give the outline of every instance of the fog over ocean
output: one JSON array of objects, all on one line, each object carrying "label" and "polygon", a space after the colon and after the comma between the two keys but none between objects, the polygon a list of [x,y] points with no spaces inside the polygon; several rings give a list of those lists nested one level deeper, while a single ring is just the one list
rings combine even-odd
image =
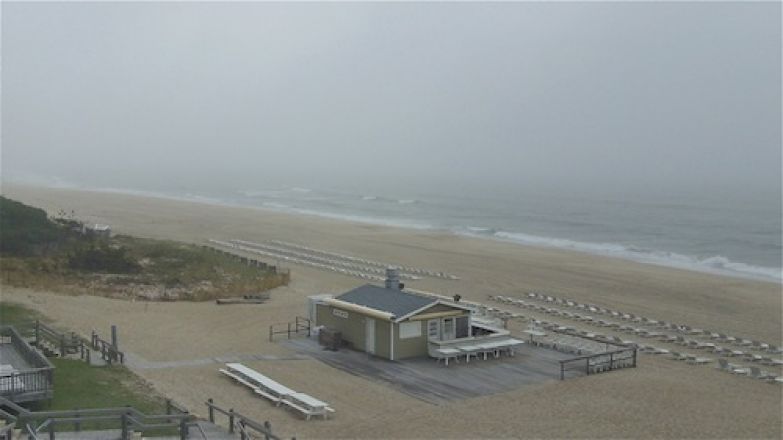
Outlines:
[{"label": "fog over ocean", "polygon": [[93,189],[218,204],[246,206],[296,214],[314,215],[328,218],[407,228],[445,231],[457,234],[529,245],[560,248],[692,270],[765,280],[781,281],[781,207],[779,194],[741,193],[732,194],[726,191],[690,192],[667,194],[572,191],[536,188],[525,189],[453,188],[431,185],[423,189],[410,188],[401,192],[397,187],[369,190],[289,185],[272,185],[238,189],[200,190],[137,188],[99,188],[59,181],[47,183],[54,187]]},{"label": "fog over ocean", "polygon": [[2,181],[120,190],[394,225],[439,230],[497,240],[570,249],[692,269],[781,280],[781,3],[773,2],[5,2],[2,9]]}]

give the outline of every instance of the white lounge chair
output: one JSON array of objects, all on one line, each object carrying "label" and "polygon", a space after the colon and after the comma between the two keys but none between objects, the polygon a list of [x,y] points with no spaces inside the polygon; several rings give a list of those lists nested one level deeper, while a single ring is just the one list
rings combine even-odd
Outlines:
[{"label": "white lounge chair", "polygon": [[750,367],[750,377],[757,379],[764,380],[774,380],[776,377],[776,375],[771,374],[765,371],[760,370],[758,367]]}]

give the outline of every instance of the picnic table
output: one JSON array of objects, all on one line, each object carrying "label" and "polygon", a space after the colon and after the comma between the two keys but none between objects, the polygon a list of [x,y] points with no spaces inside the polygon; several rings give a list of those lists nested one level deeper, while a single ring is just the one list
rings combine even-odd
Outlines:
[{"label": "picnic table", "polygon": [[475,354],[479,352],[481,349],[481,347],[477,345],[463,345],[465,346],[460,346],[454,347],[461,352],[466,355],[466,362],[469,362],[471,354]]},{"label": "picnic table", "polygon": [[251,388],[255,393],[263,396],[275,402],[278,407],[281,403],[296,409],[305,414],[308,421],[312,415],[322,415],[327,418],[327,412],[335,412],[326,403],[306,394],[295,391],[240,363],[226,363],[226,369],[219,369],[220,372]]},{"label": "picnic table", "polygon": [[530,335],[529,339],[531,343],[537,346],[538,346],[538,342],[534,341],[534,337],[543,337],[547,335],[547,333],[542,331],[530,329],[526,330],[522,332]]},{"label": "picnic table", "polygon": [[461,351],[461,350],[453,348],[441,348],[436,350],[436,352],[442,355],[446,366],[448,366],[449,359],[453,356],[456,360]]},{"label": "picnic table", "polygon": [[504,350],[508,350],[510,356],[514,356],[513,347],[517,345],[524,344],[523,341],[512,338],[508,339],[500,340],[479,345],[484,355],[484,359],[486,360],[488,351],[492,351],[496,358],[499,356],[500,351]]},{"label": "picnic table", "polygon": [[283,403],[296,409],[305,414],[308,421],[312,415],[322,415],[324,419],[328,418],[328,413],[334,410],[328,406],[328,404],[304,393],[295,392],[285,396],[283,400]]}]

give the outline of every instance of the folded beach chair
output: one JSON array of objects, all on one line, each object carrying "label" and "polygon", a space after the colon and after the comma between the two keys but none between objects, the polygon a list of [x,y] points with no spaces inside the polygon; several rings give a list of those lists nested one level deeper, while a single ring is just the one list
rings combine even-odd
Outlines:
[{"label": "folded beach chair", "polygon": [[758,367],[750,367],[750,377],[757,379],[764,380],[774,380],[776,377],[776,375],[771,374],[765,371],[761,371]]},{"label": "folded beach chair", "polygon": [[687,363],[692,364],[705,364],[711,362],[712,360],[708,358],[697,357],[692,355],[686,355],[687,359],[686,360]]},{"label": "folded beach chair", "polygon": [[718,363],[719,365],[715,368],[729,372],[734,372],[732,371],[738,368],[736,365],[730,363],[724,359],[718,359]]}]

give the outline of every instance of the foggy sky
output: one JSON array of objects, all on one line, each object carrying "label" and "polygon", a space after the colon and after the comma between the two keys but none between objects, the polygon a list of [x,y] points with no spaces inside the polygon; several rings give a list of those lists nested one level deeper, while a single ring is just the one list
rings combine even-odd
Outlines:
[{"label": "foggy sky", "polygon": [[2,3],[2,179],[56,178],[91,185],[150,188],[256,187],[271,183],[382,185],[475,182],[512,186],[550,185],[611,187],[628,186],[779,188],[781,172],[781,6],[777,3],[490,3],[304,4],[234,3],[76,3],[24,4]]}]

